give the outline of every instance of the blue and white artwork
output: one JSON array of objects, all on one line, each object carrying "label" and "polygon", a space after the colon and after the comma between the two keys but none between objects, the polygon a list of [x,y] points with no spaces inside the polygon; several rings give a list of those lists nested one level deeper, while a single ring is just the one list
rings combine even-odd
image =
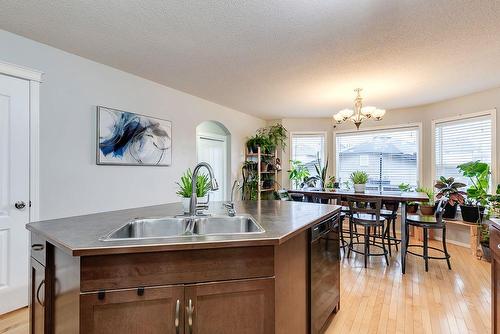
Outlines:
[{"label": "blue and white artwork", "polygon": [[97,164],[106,165],[136,165],[167,166],[171,164],[172,156],[172,126],[170,121],[145,116],[133,113],[99,106],[97,109],[97,143]]}]

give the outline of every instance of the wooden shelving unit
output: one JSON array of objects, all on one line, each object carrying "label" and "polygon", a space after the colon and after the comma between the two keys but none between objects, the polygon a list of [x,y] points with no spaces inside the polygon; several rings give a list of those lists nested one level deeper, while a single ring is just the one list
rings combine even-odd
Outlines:
[{"label": "wooden shelving unit", "polygon": [[[273,154],[262,153],[260,147],[258,147],[258,153],[251,153],[246,150],[245,159],[247,161],[253,161],[257,162],[257,199],[261,201],[262,193],[277,191],[277,187],[278,173],[281,171],[275,170],[270,171],[266,170],[262,171],[262,157],[269,157],[272,164],[276,165],[277,150],[275,150]],[[273,184],[271,188],[263,188],[263,175],[269,175],[273,180]]]}]

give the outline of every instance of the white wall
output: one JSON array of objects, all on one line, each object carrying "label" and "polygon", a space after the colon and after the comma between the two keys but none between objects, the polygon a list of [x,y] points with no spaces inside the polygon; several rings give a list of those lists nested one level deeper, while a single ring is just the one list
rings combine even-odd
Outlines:
[{"label": "white wall", "polygon": [[[0,30],[0,60],[36,69],[45,72],[41,89],[40,130],[40,218],[46,219],[177,201],[175,184],[184,170],[196,164],[196,126],[204,120],[216,120],[225,125],[231,133],[232,178],[237,176],[243,156],[245,138],[266,123],[262,120],[150,81],[13,34]],[[95,114],[96,104],[171,120],[173,125],[173,146],[172,167],[96,166],[95,161],[96,143]]]}]

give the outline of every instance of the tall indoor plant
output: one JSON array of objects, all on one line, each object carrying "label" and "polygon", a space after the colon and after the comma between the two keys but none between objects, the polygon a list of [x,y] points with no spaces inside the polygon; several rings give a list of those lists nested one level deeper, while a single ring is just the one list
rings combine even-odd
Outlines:
[{"label": "tall indoor plant", "polygon": [[435,210],[435,202],[434,198],[435,196],[435,192],[430,188],[421,187],[417,187],[415,192],[421,192],[426,194],[429,200],[420,204],[420,210],[423,216],[424,215],[433,215]]},{"label": "tall indoor plant", "polygon": [[459,190],[467,185],[460,182],[456,182],[453,177],[446,178],[441,176],[434,186],[438,191],[436,198],[439,199],[444,196],[448,198],[448,202],[445,207],[443,214],[443,218],[447,218],[452,219],[456,217],[457,208],[458,204],[463,204],[465,199],[466,192]]},{"label": "tall indoor plant", "polygon": [[479,161],[472,161],[456,166],[461,172],[463,176],[469,178],[472,184],[466,189],[467,197],[462,205],[460,205],[463,220],[469,222],[479,223],[481,218],[488,203],[488,194],[490,171],[490,166],[486,163]]},{"label": "tall indoor plant", "polygon": [[290,162],[289,179],[294,183],[295,187],[295,188],[299,188],[306,178],[310,175],[309,171],[306,167],[301,161],[297,160],[290,160]]}]

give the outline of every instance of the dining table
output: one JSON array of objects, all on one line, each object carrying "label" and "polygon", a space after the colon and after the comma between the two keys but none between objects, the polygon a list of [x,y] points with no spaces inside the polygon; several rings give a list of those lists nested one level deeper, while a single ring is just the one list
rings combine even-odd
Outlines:
[{"label": "dining table", "polygon": [[406,261],[405,257],[406,249],[406,241],[408,237],[406,231],[407,206],[408,202],[428,202],[428,197],[425,193],[419,192],[384,191],[367,190],[361,193],[350,190],[335,189],[334,191],[314,190],[307,189],[307,190],[298,189],[296,190],[288,190],[288,194],[302,194],[306,198],[312,198],[328,200],[342,200],[343,197],[348,196],[357,196],[361,198],[365,197],[374,198],[379,198],[386,201],[397,202],[401,203],[401,208],[400,212],[401,218],[401,269],[403,274],[405,274],[406,266]]}]

